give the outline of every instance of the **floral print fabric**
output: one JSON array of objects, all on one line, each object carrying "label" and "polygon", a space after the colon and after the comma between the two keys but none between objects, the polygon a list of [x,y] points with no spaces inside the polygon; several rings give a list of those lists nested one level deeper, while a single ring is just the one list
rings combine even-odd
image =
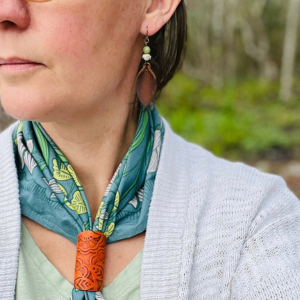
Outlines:
[{"label": "floral print fabric", "polygon": [[[146,229],[149,208],[164,135],[164,126],[155,106],[152,102],[147,108],[140,106],[140,112],[137,131],[129,149],[119,166],[105,192],[93,224],[87,199],[81,184],[69,162],[47,134],[39,123],[28,121],[20,122],[13,133],[15,157],[18,174],[20,195],[21,213],[31,219],[77,244],[77,236],[80,232],[88,230],[100,231],[106,235],[108,243],[114,242],[137,235]],[[74,288],[70,300],[93,300],[102,298],[101,293],[80,291]]]}]

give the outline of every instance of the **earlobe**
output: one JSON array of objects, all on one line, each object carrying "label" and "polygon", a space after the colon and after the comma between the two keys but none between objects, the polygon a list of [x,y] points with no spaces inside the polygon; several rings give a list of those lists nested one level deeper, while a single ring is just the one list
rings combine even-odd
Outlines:
[{"label": "earlobe", "polygon": [[177,7],[181,1],[182,0],[158,0],[156,1],[155,2],[155,7],[151,12],[151,7],[148,7],[148,9],[146,13],[143,21],[140,28],[140,33],[146,36],[147,32],[147,28],[148,26],[148,35],[151,36],[153,35],[161,29],[170,19],[176,10]]},{"label": "earlobe", "polygon": [[147,14],[144,20],[141,25],[140,30],[141,34],[142,33],[145,37],[147,33],[147,27],[148,29],[148,36],[152,36],[153,35],[164,25],[164,21],[163,16],[161,12],[161,10],[156,10],[152,12]]}]

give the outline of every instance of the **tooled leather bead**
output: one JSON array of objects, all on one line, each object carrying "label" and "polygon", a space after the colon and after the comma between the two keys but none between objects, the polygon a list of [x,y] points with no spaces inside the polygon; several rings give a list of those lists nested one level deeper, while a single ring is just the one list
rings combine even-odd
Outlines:
[{"label": "tooled leather bead", "polygon": [[75,267],[75,271],[74,288],[85,291],[101,291],[103,288],[103,280],[105,260],[106,243],[107,239],[103,233],[95,231],[84,231],[78,235],[77,244],[76,262]]}]

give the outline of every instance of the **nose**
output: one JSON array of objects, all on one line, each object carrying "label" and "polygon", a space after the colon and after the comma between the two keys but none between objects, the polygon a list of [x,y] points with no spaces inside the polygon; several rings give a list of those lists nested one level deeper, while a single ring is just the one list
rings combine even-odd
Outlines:
[{"label": "nose", "polygon": [[1,31],[10,27],[17,27],[23,29],[27,27],[29,23],[30,19],[29,16],[28,5],[26,1],[22,0],[0,0],[0,33],[1,35]]}]

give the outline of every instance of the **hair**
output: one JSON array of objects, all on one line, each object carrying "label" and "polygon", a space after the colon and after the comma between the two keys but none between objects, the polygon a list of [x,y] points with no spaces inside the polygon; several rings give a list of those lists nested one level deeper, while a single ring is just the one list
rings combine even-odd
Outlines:
[{"label": "hair", "polygon": [[[151,49],[151,67],[156,76],[157,82],[157,89],[152,101],[155,101],[159,96],[162,90],[166,85],[181,68],[186,51],[187,33],[187,19],[186,6],[183,0],[182,0],[177,7],[175,12],[167,23],[155,34],[149,37],[149,41],[148,45]],[[138,72],[142,69],[144,62],[145,61],[141,60]],[[136,102],[138,99],[136,95]]]}]

